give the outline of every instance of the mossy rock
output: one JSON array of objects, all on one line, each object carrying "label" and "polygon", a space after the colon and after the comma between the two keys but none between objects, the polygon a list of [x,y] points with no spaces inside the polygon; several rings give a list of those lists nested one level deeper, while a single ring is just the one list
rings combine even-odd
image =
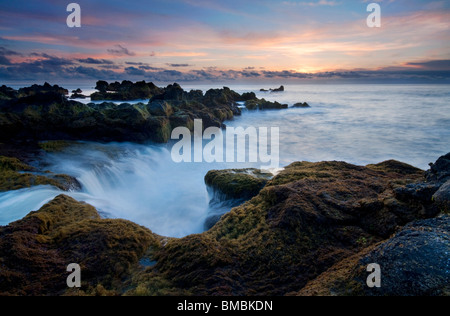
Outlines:
[{"label": "mossy rock", "polygon": [[[156,256],[157,265],[150,274],[142,273],[150,278],[162,277],[182,291],[187,291],[195,295],[284,295],[297,291],[339,262],[391,236],[401,226],[408,222],[397,214],[398,210],[385,205],[382,200],[396,196],[390,183],[394,180],[417,181],[423,178],[423,173],[413,169],[404,175],[393,167],[390,172],[338,162],[314,163],[302,162],[293,164],[273,179],[251,200],[225,214],[217,224],[206,233],[181,239],[173,239]],[[221,185],[232,197],[237,192],[236,185],[241,178],[229,172],[212,171],[207,177],[207,183]],[[411,204],[402,206],[415,218],[421,218],[422,205]],[[348,283],[347,287],[355,294],[359,285]],[[244,177],[244,183],[252,178]]]},{"label": "mossy rock", "polygon": [[246,108],[249,110],[257,110],[257,109],[261,110],[282,109],[287,109],[289,105],[285,104],[281,104],[277,102],[271,102],[264,99],[250,99],[252,100],[247,100],[245,103]]},{"label": "mossy rock", "polygon": [[[78,202],[68,196],[60,195],[37,211],[31,213],[23,219],[4,227],[0,227],[0,255],[2,267],[0,271],[0,295],[59,295],[63,294],[80,295],[97,292],[99,286],[104,289],[103,293],[113,294],[117,295],[124,291],[124,280],[129,277],[132,270],[138,268],[138,260],[151,248],[160,249],[160,238],[147,229],[128,221],[101,219],[97,211],[90,205]],[[68,290],[65,281],[68,275],[65,268],[71,263],[77,263],[81,266],[82,280],[82,288],[78,290]]]},{"label": "mossy rock", "polygon": [[39,142],[38,144],[40,148],[46,152],[51,153],[60,152],[74,144],[73,143],[73,142],[61,140],[58,140],[54,141],[49,141]]},{"label": "mossy rock", "polygon": [[217,170],[209,171],[205,177],[205,183],[209,186],[216,190],[219,194],[223,195],[228,199],[232,199],[247,200],[257,195],[266,184],[268,180],[267,176],[264,176],[255,169],[237,169],[233,170]]},{"label": "mossy rock", "polygon": [[184,112],[178,113],[176,113],[170,117],[170,122],[172,129],[174,129],[178,127],[185,127],[192,131],[194,130],[194,120],[189,115],[182,113]]},{"label": "mossy rock", "polygon": [[156,100],[151,102],[150,102],[147,107],[150,114],[154,116],[164,116],[168,117],[172,115],[174,111],[173,110],[172,106],[168,103],[162,100]]},{"label": "mossy rock", "polygon": [[51,185],[65,191],[73,190],[77,190],[81,188],[79,182],[74,178],[67,175],[58,175],[48,174],[44,175],[29,173],[35,171],[35,168],[23,163],[16,158],[0,157],[0,192],[16,190],[41,185]]}]

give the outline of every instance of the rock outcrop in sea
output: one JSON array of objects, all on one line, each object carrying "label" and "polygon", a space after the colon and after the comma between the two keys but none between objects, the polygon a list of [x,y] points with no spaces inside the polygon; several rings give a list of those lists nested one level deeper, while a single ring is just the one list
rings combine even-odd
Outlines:
[{"label": "rock outcrop in sea", "polygon": [[248,109],[280,109],[288,107],[275,102],[257,99],[254,93],[245,93],[241,95],[228,88],[208,90],[205,94],[200,90],[185,91],[176,83],[160,89],[151,83],[142,82],[134,83],[126,81],[109,84],[100,80],[95,87],[100,91],[90,96],[94,100],[120,100],[151,99],[148,103],[129,104],[125,103],[119,105],[109,102],[84,104],[67,98],[68,90],[47,84],[16,90],[4,86],[0,88],[0,141],[17,140],[69,140],[150,142],[164,143],[169,141],[172,129],[182,126],[193,130],[194,119],[202,119],[204,129],[211,127],[225,127],[224,122],[242,113],[237,102],[246,102]]}]

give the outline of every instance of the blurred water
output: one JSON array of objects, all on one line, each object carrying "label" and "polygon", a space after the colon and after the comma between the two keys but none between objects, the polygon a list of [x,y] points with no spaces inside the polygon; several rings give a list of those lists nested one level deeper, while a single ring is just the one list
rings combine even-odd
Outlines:
[{"label": "blurred water", "polygon": [[[225,123],[231,127],[280,127],[280,158],[282,166],[301,160],[311,161],[340,160],[362,165],[395,159],[426,169],[429,162],[433,162],[440,156],[450,151],[450,88],[444,85],[334,85],[304,85],[300,86],[286,86],[285,93],[263,93],[258,90],[264,86],[229,86],[234,90],[241,92],[255,91],[258,97],[290,104],[307,101],[312,107],[282,110],[244,112],[242,116]],[[82,191],[69,193],[73,198],[92,204],[106,217],[127,219],[150,228],[156,233],[167,236],[180,237],[204,231],[205,220],[217,211],[210,208],[208,193],[204,184],[204,175],[212,169],[259,167],[254,163],[173,163],[170,153],[173,143],[163,145],[109,144],[81,143],[70,148],[63,153],[48,155],[46,162],[50,171],[74,175],[83,186]],[[19,219],[32,210],[36,210],[62,192],[49,186],[44,186],[10,192],[0,193],[0,226]],[[191,86],[184,89],[197,88],[205,90],[210,87]]]}]

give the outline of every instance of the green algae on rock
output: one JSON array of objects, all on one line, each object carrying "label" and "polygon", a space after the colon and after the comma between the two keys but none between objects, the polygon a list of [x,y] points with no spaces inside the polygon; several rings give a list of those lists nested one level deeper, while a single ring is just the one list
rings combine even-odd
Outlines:
[{"label": "green algae on rock", "polygon": [[224,196],[225,199],[230,199],[247,200],[257,195],[266,184],[268,180],[273,175],[269,174],[264,174],[256,169],[235,169],[231,170],[215,170],[209,171],[205,177],[205,184]]},{"label": "green algae on rock", "polygon": [[[138,261],[150,248],[160,249],[160,238],[147,229],[127,221],[101,219],[96,210],[92,206],[78,202],[67,196],[61,195],[41,208],[38,212],[33,212],[21,220],[0,229],[0,295],[58,295],[67,294],[71,295],[97,293],[99,288],[108,288],[111,294],[121,294],[117,290],[123,288],[123,278],[129,274],[130,270],[137,267]],[[80,264],[82,271],[82,282],[83,288],[79,290],[68,290],[65,281],[67,277],[66,268],[71,262]]]},{"label": "green algae on rock", "polygon": [[[148,104],[141,103],[135,104],[124,103],[119,105],[109,102],[98,104],[93,103],[85,104],[67,99],[62,88],[46,85],[33,87],[16,91],[6,87],[2,87],[2,98],[0,102],[0,141],[19,140],[50,141],[54,140],[117,141],[145,142],[150,141],[165,143],[170,139],[170,135],[173,129],[181,126],[191,128],[195,119],[202,119],[204,128],[213,127],[224,127],[223,122],[241,114],[236,102],[243,97],[228,88],[209,90],[204,96],[202,91],[194,91],[186,92],[177,83],[164,88],[158,88],[144,82],[134,84],[130,82],[111,84],[104,82],[98,82],[97,87],[101,92],[92,100],[131,100],[144,93],[147,98],[151,98]],[[109,89],[117,90],[120,97],[108,93]]]},{"label": "green algae on rock", "polygon": [[4,157],[0,156],[0,192],[16,190],[41,185],[51,185],[65,191],[80,189],[80,184],[76,179],[67,175],[54,174],[48,173],[44,175],[33,173],[35,168],[23,163],[17,158]]},{"label": "green algae on rock", "polygon": [[[228,213],[209,231],[200,235],[171,240],[164,249],[156,255],[157,265],[151,274],[141,273],[148,285],[150,278],[164,278],[180,289],[196,295],[284,295],[301,289],[334,265],[391,236],[397,229],[410,221],[424,217],[421,204],[397,201],[392,184],[397,182],[406,184],[422,180],[425,172],[398,162],[383,163],[375,166],[363,167],[337,162],[294,163],[269,182],[256,197]],[[139,277],[135,277],[134,286],[140,286]]]},{"label": "green algae on rock", "polygon": [[62,151],[73,144],[73,142],[66,141],[62,140],[56,140],[54,141],[47,141],[39,142],[38,144],[40,148],[46,152],[51,153],[58,152]]},{"label": "green algae on rock", "polygon": [[[448,215],[437,217],[439,210],[432,199],[428,200],[421,195],[408,194],[408,185],[420,187],[425,180],[425,172],[400,162],[390,161],[364,167],[341,162],[293,163],[268,182],[256,196],[223,216],[218,223],[207,232],[179,239],[156,236],[147,229],[127,221],[100,219],[94,208],[62,195],[22,220],[0,228],[0,294],[27,295],[80,295],[283,295],[448,295],[448,276],[442,268],[448,260]],[[375,260],[386,267],[386,275],[396,284],[371,293],[365,284],[367,275],[365,268]],[[82,265],[84,287],[80,290],[67,290],[61,282],[66,276],[65,267],[74,261]],[[234,183],[233,172],[211,172],[211,181],[219,179],[225,189]],[[18,169],[23,167],[19,161],[6,161],[5,165]],[[144,259],[153,263],[146,267],[138,263]],[[414,284],[414,290],[407,290],[407,284]],[[406,188],[406,193],[399,194],[401,188]]]},{"label": "green algae on rock", "polygon": [[248,110],[255,110],[259,109],[260,110],[281,109],[287,109],[289,105],[285,104],[281,104],[277,102],[273,102],[267,101],[264,99],[258,100],[260,99],[254,99],[250,100],[246,100],[245,105]]},{"label": "green algae on rock", "polygon": [[[291,295],[312,296],[344,296],[352,295],[369,296],[446,296],[450,293],[448,263],[448,253],[450,241],[450,219],[448,215],[436,218],[419,221],[408,224],[398,233],[387,241],[379,243],[366,249],[355,255],[336,264],[314,280],[310,282],[300,291]],[[378,262],[381,266],[382,275],[381,288],[370,288],[364,285],[368,276],[366,269],[369,263]]]}]

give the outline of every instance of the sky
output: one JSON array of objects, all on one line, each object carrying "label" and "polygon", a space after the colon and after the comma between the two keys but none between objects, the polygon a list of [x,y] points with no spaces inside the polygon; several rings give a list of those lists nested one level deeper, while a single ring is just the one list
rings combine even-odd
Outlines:
[{"label": "sky", "polygon": [[[287,82],[326,82],[333,81],[450,83],[450,1],[394,0],[373,1],[365,0],[150,0],[119,1],[115,0],[74,0],[81,6],[81,28],[68,28],[66,21],[69,14],[66,9],[71,0],[0,0],[0,84],[19,81],[43,81],[142,80],[158,82]],[[381,28],[367,27],[367,5],[376,1],[381,7]]]}]

